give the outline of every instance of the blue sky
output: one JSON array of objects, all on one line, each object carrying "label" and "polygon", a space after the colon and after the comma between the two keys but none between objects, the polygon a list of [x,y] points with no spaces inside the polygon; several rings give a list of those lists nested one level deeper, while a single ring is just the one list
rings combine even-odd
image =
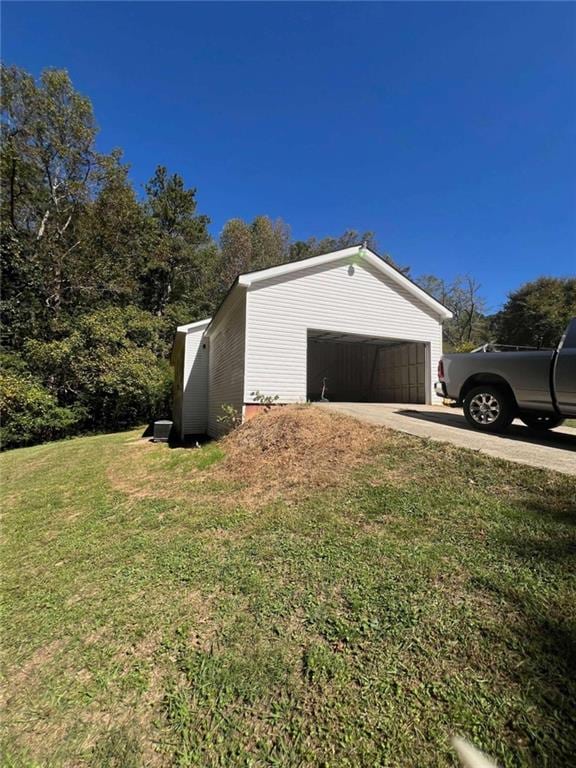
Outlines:
[{"label": "blue sky", "polygon": [[77,88],[91,98],[100,127],[99,148],[122,147],[139,191],[160,162],[183,175],[187,184],[198,188],[199,211],[210,215],[215,236],[228,218],[264,214],[285,219],[296,238],[337,234],[346,229],[375,230],[379,247],[419,274],[432,272],[448,279],[468,271],[481,282],[491,310],[498,307],[508,291],[541,274],[576,274],[576,4],[558,3],[7,3],[3,6],[3,59],[37,74],[46,66],[67,68]]}]

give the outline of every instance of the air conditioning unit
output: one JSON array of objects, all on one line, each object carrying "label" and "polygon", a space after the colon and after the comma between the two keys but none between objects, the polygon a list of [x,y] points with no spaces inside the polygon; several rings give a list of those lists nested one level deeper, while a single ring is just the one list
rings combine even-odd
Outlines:
[{"label": "air conditioning unit", "polygon": [[168,420],[159,420],[154,422],[153,437],[153,442],[168,442],[173,423],[172,421]]}]

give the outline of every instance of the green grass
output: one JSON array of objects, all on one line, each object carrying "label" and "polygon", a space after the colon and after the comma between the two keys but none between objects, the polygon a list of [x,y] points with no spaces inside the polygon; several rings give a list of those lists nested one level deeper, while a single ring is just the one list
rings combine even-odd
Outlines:
[{"label": "green grass", "polygon": [[194,450],[134,447],[135,432],[79,439],[10,452],[1,456],[3,501],[3,645],[7,695],[3,716],[4,766],[88,766],[126,768],[141,766],[447,766],[456,764],[448,739],[459,732],[495,757],[502,766],[569,766],[576,752],[574,726],[576,617],[574,479],[499,461],[405,436],[384,440],[369,461],[338,488],[302,500],[242,508],[233,501],[237,484],[210,475],[224,454],[217,444]]}]

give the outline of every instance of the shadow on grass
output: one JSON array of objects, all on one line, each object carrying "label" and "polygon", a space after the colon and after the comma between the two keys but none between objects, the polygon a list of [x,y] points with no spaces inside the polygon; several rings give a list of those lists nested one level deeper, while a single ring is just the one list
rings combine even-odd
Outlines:
[{"label": "shadow on grass", "polygon": [[[547,590],[546,582],[542,583],[541,590],[530,583],[523,588],[519,569],[519,587],[511,584],[500,585],[496,590],[502,598],[516,610],[522,618],[516,630],[517,637],[526,660],[516,668],[515,675],[534,704],[553,713],[548,728],[552,737],[546,747],[559,750],[556,755],[546,754],[552,765],[573,765],[572,759],[576,752],[576,728],[566,728],[566,724],[574,721],[576,702],[576,603],[558,599],[556,590]],[[545,490],[540,498],[532,497],[519,504],[533,516],[539,516],[545,524],[541,529],[532,532],[524,531],[500,533],[496,538],[506,553],[516,559],[522,570],[528,567],[537,577],[544,569],[557,573],[569,588],[572,566],[576,561],[576,537],[573,526],[576,521],[576,503],[568,485]],[[493,579],[486,579],[487,587]]]},{"label": "shadow on grass", "polygon": [[513,483],[517,490],[513,495],[513,503],[522,513],[526,512],[535,518],[539,518],[540,522],[570,526],[576,526],[576,486],[574,480],[567,478],[563,482],[554,481],[550,482],[546,473],[542,473],[540,482],[535,478],[536,482],[528,483]]}]

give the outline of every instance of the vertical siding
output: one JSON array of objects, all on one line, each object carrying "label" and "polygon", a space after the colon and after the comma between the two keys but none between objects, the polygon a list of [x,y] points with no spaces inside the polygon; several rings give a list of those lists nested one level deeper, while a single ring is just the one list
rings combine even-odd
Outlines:
[{"label": "vertical siding", "polygon": [[244,402],[244,365],[245,353],[246,297],[244,289],[236,288],[227,301],[230,303],[222,307],[216,322],[209,330],[209,377],[208,434],[214,437],[224,434],[227,430],[227,426],[217,421],[222,412],[222,405],[231,404],[241,416]]},{"label": "vertical siding", "polygon": [[407,343],[381,350],[378,371],[378,386],[383,401],[407,403],[421,403],[426,402],[426,349],[424,344]]},{"label": "vertical siding", "polygon": [[342,401],[391,402],[422,403],[426,401],[426,349],[424,343],[403,343],[388,347],[379,347],[375,345],[343,342],[315,342],[309,339],[308,356],[308,378],[307,395],[310,400],[319,399],[324,376],[327,384],[326,396],[329,400]]},{"label": "vertical siding", "polygon": [[182,435],[206,433],[208,424],[208,351],[205,334],[206,326],[188,331],[186,335],[183,375],[182,420]]},{"label": "vertical siding", "polygon": [[305,401],[307,392],[307,329],[316,329],[429,343],[430,351],[425,378],[426,400],[433,400],[433,384],[438,360],[442,352],[442,324],[434,313],[404,288],[366,263],[353,265],[348,259],[326,266],[307,269],[292,275],[255,284],[248,293],[245,381],[246,402],[250,401],[249,392],[258,390],[267,395],[279,395],[280,402]]}]

